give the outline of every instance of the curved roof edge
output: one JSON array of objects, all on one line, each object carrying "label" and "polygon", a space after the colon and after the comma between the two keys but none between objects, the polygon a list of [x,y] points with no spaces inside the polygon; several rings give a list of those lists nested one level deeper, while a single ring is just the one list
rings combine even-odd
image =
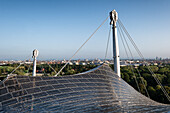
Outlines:
[{"label": "curved roof edge", "polygon": [[[71,75],[63,75],[63,77],[66,76],[74,76],[77,75],[75,76],[79,75],[86,74],[96,70],[102,66],[103,65],[109,65],[105,63],[102,63],[102,64],[94,68],[87,71],[75,74]],[[12,75],[7,76],[4,80],[0,81],[0,86],[2,84],[11,77],[16,76],[18,75],[10,74]],[[56,76],[52,76],[50,77],[54,77]],[[21,75],[24,76],[26,75]],[[58,77],[57,75],[56,77]],[[36,76],[35,75],[35,77],[36,77]],[[45,76],[44,75],[44,77],[45,77]]]}]

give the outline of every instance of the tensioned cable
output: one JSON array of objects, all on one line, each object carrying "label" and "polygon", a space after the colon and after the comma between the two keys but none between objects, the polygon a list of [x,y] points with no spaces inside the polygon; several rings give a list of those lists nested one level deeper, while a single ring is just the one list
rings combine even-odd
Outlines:
[{"label": "tensioned cable", "polygon": [[[126,39],[124,34],[122,28],[119,26],[119,24],[118,24],[118,28],[120,30],[120,33],[119,33],[121,35],[122,34],[123,38],[120,35],[125,51],[128,58],[129,59],[128,53],[125,46],[124,41],[125,40],[127,48],[128,47],[128,50],[129,50],[130,54],[131,55],[133,61],[134,59],[133,55],[129,47],[128,43]],[[145,91],[146,91],[147,95],[150,98],[148,91],[147,90],[146,86],[145,86],[144,81],[143,81],[140,73],[138,69],[138,68],[135,69],[137,70],[138,73],[140,78],[141,78],[142,84],[144,85]],[[130,65],[131,69],[133,69],[132,65]],[[139,85],[138,85],[139,88]],[[125,39],[123,40],[123,39]],[[131,64],[131,63],[130,63]],[[136,80],[137,81],[137,80]],[[139,89],[140,89],[140,88]],[[141,92],[141,91],[140,92]]]},{"label": "tensioned cable", "polygon": [[[20,63],[11,73],[7,75],[8,77],[12,75],[22,64],[23,64],[25,63]],[[29,57],[30,59],[30,55],[24,60],[24,61],[28,59]]]},{"label": "tensioned cable", "polygon": [[142,79],[141,75],[137,67],[136,69],[141,79],[142,83],[143,84],[146,91],[148,97],[150,98],[150,96],[147,90],[146,85],[145,85],[143,80]]},{"label": "tensioned cable", "polygon": [[29,69],[30,71],[31,63],[28,68],[27,72],[29,75]]},{"label": "tensioned cable", "polygon": [[110,27],[108,37],[106,49],[105,57],[104,61],[105,63],[107,55],[108,51],[108,48],[110,39],[111,29],[111,24]]},{"label": "tensioned cable", "polygon": [[66,63],[59,71],[55,76],[59,76],[57,75],[60,74],[60,73],[68,64],[72,59],[80,50],[92,37],[98,30],[107,20],[109,17],[109,15],[102,23],[92,34],[80,47],[73,55]]},{"label": "tensioned cable", "polygon": [[[6,78],[1,82],[0,83],[0,84],[5,82],[9,77],[11,77],[14,72],[23,64],[25,63],[21,63],[9,74],[8,74]],[[28,59],[29,57],[30,59],[30,55],[29,55],[24,61]]]},{"label": "tensioned cable", "polygon": [[124,26],[120,20],[119,18],[118,22],[121,26],[129,39],[137,52],[139,55],[144,61],[144,62],[146,65],[148,69],[156,81],[158,85],[159,84],[160,85],[162,90],[166,97],[167,97],[168,101],[170,101],[170,98],[168,94],[162,85],[159,80],[156,76],[155,74],[150,67],[146,61],[145,63],[145,58],[144,57],[140,51],[135,43],[129,34]]},{"label": "tensioned cable", "polygon": [[131,37],[127,31],[124,26],[119,19],[120,24],[121,22],[122,27],[127,35],[132,44],[135,48],[140,57],[144,60],[144,62],[146,65],[148,69],[156,81],[158,85],[159,84],[160,85],[163,92],[169,101],[170,101],[170,98],[168,94],[162,85],[159,80],[151,69],[147,62],[145,62],[145,58],[144,57],[140,51]]},{"label": "tensioned cable", "polygon": [[160,85],[163,92],[169,101],[170,101],[169,95],[167,94],[166,90],[165,90],[160,82],[154,73],[151,69],[147,62],[145,62],[145,59],[140,51],[131,37],[127,31],[124,26],[121,22],[120,20],[118,21],[122,26],[122,27],[124,30],[129,39],[136,50],[139,55],[144,61],[144,62],[146,65],[148,69],[156,81],[158,85],[159,84]]},{"label": "tensioned cable", "polygon": [[12,75],[22,64],[23,64],[25,63],[20,63],[11,73],[7,75],[8,77]]},{"label": "tensioned cable", "polygon": [[149,70],[156,81],[158,85],[159,84],[160,85],[162,90],[169,101],[170,101],[170,98],[168,94],[162,85],[159,80],[156,76],[154,72],[153,72],[148,64],[146,64],[148,68],[148,70]]},{"label": "tensioned cable", "polygon": [[46,61],[46,65],[47,63],[49,67],[56,73],[57,73],[53,67]]},{"label": "tensioned cable", "polygon": [[[124,34],[122,33],[122,31],[120,31],[120,28],[118,23],[118,31],[121,38],[122,43],[124,48],[127,58],[129,59],[129,55],[128,55],[127,49],[126,49],[125,44],[123,39],[122,36],[124,37]],[[121,33],[123,34],[121,35]],[[124,38],[125,39],[125,38]],[[126,40],[125,41],[126,41]],[[127,45],[128,46],[128,45]]]},{"label": "tensioned cable", "polygon": [[[122,43],[124,47],[126,55],[128,56],[126,57],[129,57],[124,43],[121,33],[119,29],[119,25],[117,23],[119,35],[121,38]],[[136,79],[135,77],[135,81],[137,85],[137,87],[140,93],[140,90],[138,86],[138,84],[136,80]],[[131,70],[133,72],[132,70],[134,69],[132,67]],[[128,93],[132,94],[131,91]],[[134,77],[134,72],[133,75]],[[130,66],[131,68],[131,65]],[[121,88],[121,87],[120,86],[120,88]],[[124,108],[123,109],[124,111]]]},{"label": "tensioned cable", "polygon": [[128,32],[127,31],[126,29],[120,20],[119,18],[118,22],[123,29],[129,39],[136,50],[141,57],[144,58],[144,57],[140,51],[135,43]]},{"label": "tensioned cable", "polygon": [[[137,87],[138,88],[139,92],[142,92],[140,91],[139,85],[135,74],[132,65],[129,66],[131,67],[131,71],[132,71]],[[121,33],[120,29],[119,29],[119,24],[118,24],[118,31],[121,38],[124,48],[126,48],[124,44],[124,41],[123,41],[122,35],[123,33]],[[125,41],[127,46],[127,45],[130,53],[132,52],[130,50],[127,42]],[[126,53],[127,53],[126,49],[125,49]],[[129,58],[128,54],[127,55],[128,58]],[[124,37],[125,38],[125,37]],[[132,55],[132,54],[131,54]]]}]

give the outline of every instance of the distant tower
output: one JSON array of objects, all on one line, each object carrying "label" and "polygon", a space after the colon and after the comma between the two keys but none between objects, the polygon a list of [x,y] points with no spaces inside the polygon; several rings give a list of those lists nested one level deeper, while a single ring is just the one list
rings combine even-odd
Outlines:
[{"label": "distant tower", "polygon": [[156,55],[156,60],[158,60],[158,57]]},{"label": "distant tower", "polygon": [[120,77],[121,77],[120,72],[120,65],[119,50],[118,41],[117,36],[117,32],[116,23],[118,19],[118,13],[114,10],[110,12],[110,21],[111,19],[110,24],[112,25],[113,35],[113,52],[114,66],[114,72]]},{"label": "distant tower", "polygon": [[39,51],[36,49],[34,50],[33,51],[33,57],[32,55],[33,59],[33,71],[32,76],[36,76],[36,58],[38,55]]}]

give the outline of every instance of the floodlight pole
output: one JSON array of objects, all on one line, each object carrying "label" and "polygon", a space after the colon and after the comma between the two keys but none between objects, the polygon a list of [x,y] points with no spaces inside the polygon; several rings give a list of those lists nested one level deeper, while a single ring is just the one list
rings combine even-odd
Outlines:
[{"label": "floodlight pole", "polygon": [[34,50],[33,51],[33,57],[32,55],[33,59],[33,71],[32,76],[36,76],[36,58],[38,55],[39,51],[36,49]]},{"label": "floodlight pole", "polygon": [[110,20],[110,25],[112,25],[113,35],[113,52],[114,66],[114,72],[120,77],[121,77],[120,72],[120,65],[119,50],[118,41],[117,36],[117,32],[116,23],[118,19],[118,13],[114,10],[110,12],[110,18],[111,22]]}]

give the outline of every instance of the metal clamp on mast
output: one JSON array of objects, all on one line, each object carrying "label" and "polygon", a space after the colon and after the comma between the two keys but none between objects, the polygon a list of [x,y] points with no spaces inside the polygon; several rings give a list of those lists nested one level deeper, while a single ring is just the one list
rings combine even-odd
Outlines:
[{"label": "metal clamp on mast", "polygon": [[114,10],[110,12],[110,18],[111,22],[110,20],[110,25],[112,25],[113,35],[113,52],[114,66],[114,72],[120,77],[121,77],[120,72],[120,63],[119,52],[119,48],[117,36],[117,32],[116,23],[118,19],[118,13]]}]

